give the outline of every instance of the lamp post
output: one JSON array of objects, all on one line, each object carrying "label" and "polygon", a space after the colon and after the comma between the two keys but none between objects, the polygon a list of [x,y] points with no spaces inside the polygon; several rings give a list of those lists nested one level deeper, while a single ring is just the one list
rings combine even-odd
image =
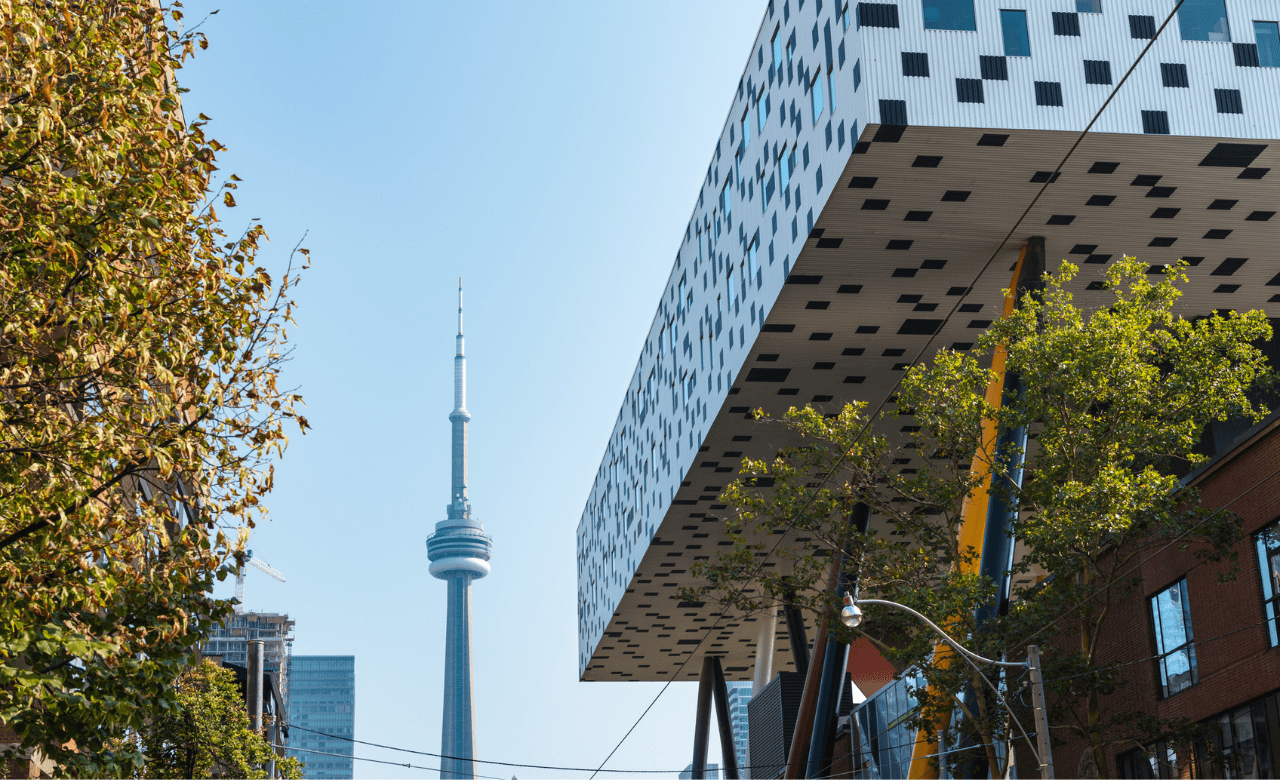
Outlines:
[{"label": "lamp post", "polygon": [[1009,668],[1027,668],[1031,683],[1038,749],[1032,749],[1040,765],[1040,775],[1043,780],[1053,780],[1054,773],[1049,736],[1049,728],[1038,649],[1037,645],[1029,645],[1027,661],[1019,663],[988,659],[971,652],[962,646],[924,615],[909,607],[895,602],[878,599],[856,599],[846,594],[844,607],[841,612],[841,620],[848,628],[856,628],[865,620],[859,605],[874,604],[892,607],[909,613],[925,623],[965,659],[996,694],[1030,746],[1030,740],[994,684],[982,674],[975,662]]}]

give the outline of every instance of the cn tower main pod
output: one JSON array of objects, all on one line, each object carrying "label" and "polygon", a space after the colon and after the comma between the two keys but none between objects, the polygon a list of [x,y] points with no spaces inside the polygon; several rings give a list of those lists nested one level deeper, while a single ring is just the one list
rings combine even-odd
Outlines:
[{"label": "cn tower main pod", "polygon": [[462,311],[462,290],[460,281],[456,356],[454,360],[454,409],[449,416],[452,427],[452,497],[447,509],[447,519],[436,524],[436,531],[428,537],[426,544],[430,561],[429,574],[448,583],[441,765],[440,777],[449,780],[474,778],[475,738],[474,731],[470,593],[472,580],[482,578],[489,573],[492,542],[480,522],[472,518],[467,491],[467,424],[471,417],[465,407],[465,365]]}]

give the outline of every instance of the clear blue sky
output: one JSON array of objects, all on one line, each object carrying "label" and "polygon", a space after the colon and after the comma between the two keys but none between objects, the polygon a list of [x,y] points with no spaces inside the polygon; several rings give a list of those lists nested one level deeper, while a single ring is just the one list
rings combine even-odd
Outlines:
[{"label": "clear blue sky", "polygon": [[[188,115],[208,114],[212,135],[230,148],[218,158],[223,173],[242,176],[237,209],[222,211],[231,232],[260,217],[273,240],[263,257],[276,270],[304,232],[314,263],[297,292],[299,325],[285,382],[301,386],[314,432],[294,438],[277,472],[270,519],[253,538],[255,553],[289,577],[284,585],[250,570],[246,590],[249,609],[286,611],[297,620],[295,653],[356,655],[356,738],[434,752],[440,749],[445,583],[428,577],[424,542],[447,504],[456,278],[466,285],[472,504],[494,539],[493,573],[473,588],[478,755],[495,761],[596,766],[658,691],[659,684],[577,682],[574,533],[589,488],[763,13],[764,0],[677,2],[296,2],[292,0],[190,0],[188,25],[219,9],[202,27],[212,44],[179,74]],[[608,766],[681,769],[690,760],[696,683],[675,683]],[[431,777],[433,773],[356,762],[357,777]],[[435,766],[434,760],[360,746],[356,755]],[[477,767],[484,775],[563,777],[563,772]]]}]

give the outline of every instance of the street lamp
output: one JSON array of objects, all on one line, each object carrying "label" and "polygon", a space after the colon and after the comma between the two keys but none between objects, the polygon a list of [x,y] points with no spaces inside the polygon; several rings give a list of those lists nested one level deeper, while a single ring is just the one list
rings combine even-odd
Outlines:
[{"label": "street lamp", "polygon": [[1037,738],[1039,750],[1031,749],[1040,763],[1040,773],[1043,780],[1053,780],[1054,773],[1049,736],[1049,729],[1038,647],[1032,644],[1027,647],[1028,658],[1025,662],[1018,663],[988,659],[971,652],[963,647],[924,615],[909,607],[895,602],[878,599],[854,599],[850,594],[844,597],[845,605],[841,611],[841,620],[849,628],[857,628],[864,622],[864,614],[858,605],[875,604],[892,607],[909,613],[925,623],[968,662],[994,692],[1029,744],[1030,740],[997,688],[981,671],[975,662],[1009,668],[1027,668],[1031,683]]}]

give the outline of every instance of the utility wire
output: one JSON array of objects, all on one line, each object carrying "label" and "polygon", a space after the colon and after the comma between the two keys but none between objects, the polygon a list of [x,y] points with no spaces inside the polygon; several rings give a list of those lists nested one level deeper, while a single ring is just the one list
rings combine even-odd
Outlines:
[{"label": "utility wire", "polygon": [[[277,744],[273,747],[299,752],[336,757],[352,760],[430,771],[444,772],[443,768],[412,765],[413,764],[366,758],[355,756],[300,748]],[[490,780],[505,780],[505,778],[473,774],[474,777]]]},{"label": "utility wire", "polygon": [[[1057,179],[1060,172],[1133,72],[1151,48],[1186,0],[1179,0],[1175,6],[1097,111],[1030,202],[968,286],[964,295],[958,297],[941,324],[917,353],[907,371],[902,372],[889,392],[866,421],[854,439],[854,443],[860,440],[871,424],[900,386],[910,369],[917,365],[986,272],[1045,192]],[[711,635],[724,617],[724,609],[677,668],[673,677],[666,682],[655,697],[601,763],[596,772],[603,771],[604,766],[632,733],[696,653],[705,639]],[[816,495],[842,465],[848,453],[847,447],[800,509],[787,524],[784,532],[757,565],[752,575],[734,597],[740,596],[761,570],[799,518],[806,511]]]}]

